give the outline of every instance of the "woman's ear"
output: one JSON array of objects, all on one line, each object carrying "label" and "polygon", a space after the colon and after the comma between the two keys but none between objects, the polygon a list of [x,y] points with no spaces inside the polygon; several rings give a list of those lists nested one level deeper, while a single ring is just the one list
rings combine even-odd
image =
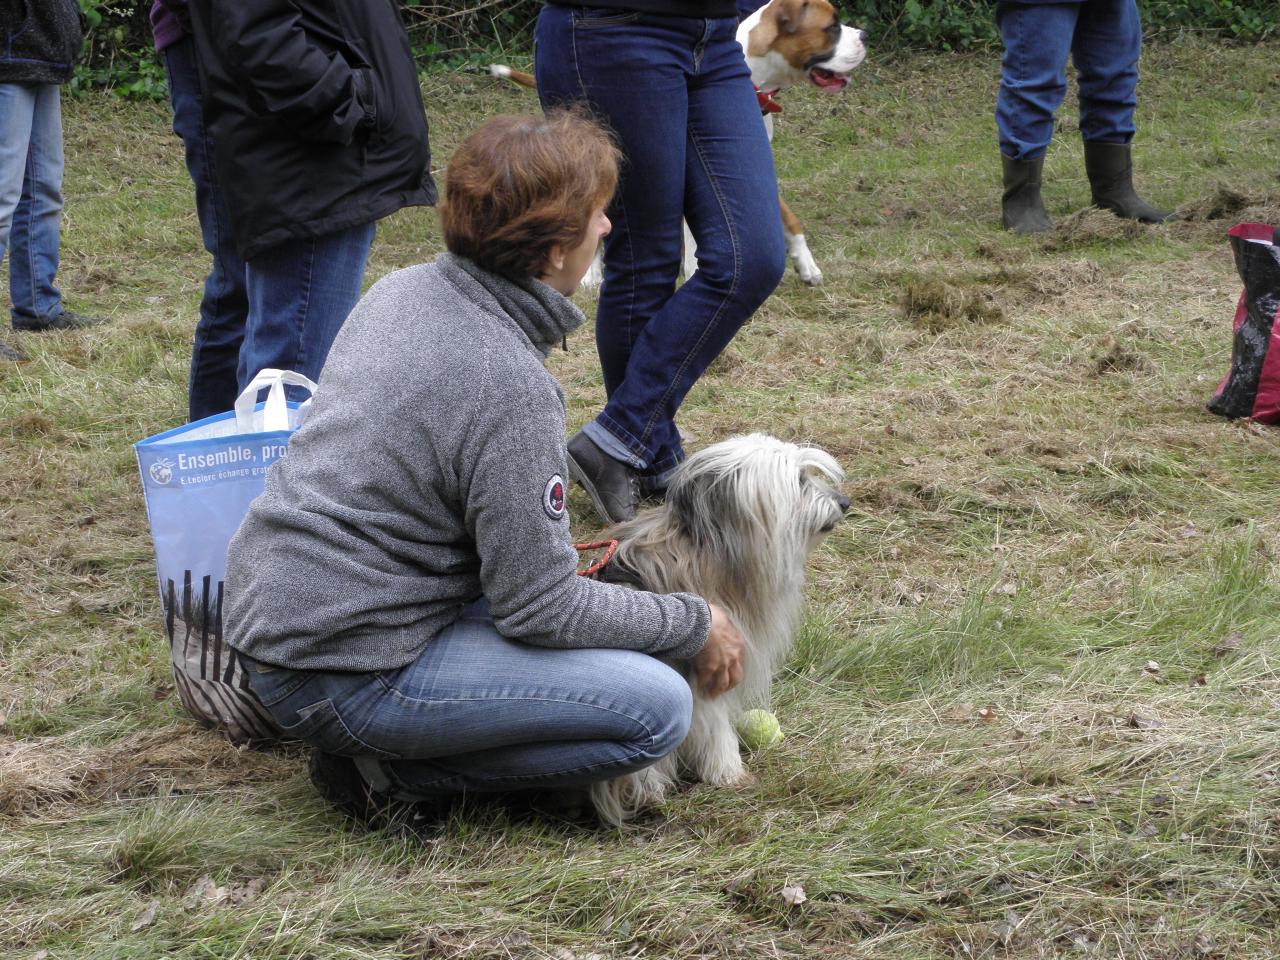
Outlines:
[{"label": "woman's ear", "polygon": [[557,244],[552,246],[549,252],[545,268],[545,272],[550,273],[558,272],[564,269],[567,257],[567,252],[564,246]]}]

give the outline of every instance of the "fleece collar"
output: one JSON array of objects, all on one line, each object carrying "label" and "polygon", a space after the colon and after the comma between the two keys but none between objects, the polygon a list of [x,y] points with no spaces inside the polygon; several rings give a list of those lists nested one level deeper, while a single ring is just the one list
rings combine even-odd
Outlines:
[{"label": "fleece collar", "polygon": [[568,298],[542,281],[532,278],[518,283],[485,270],[471,260],[445,252],[437,258],[436,265],[443,275],[479,306],[513,323],[524,335],[535,350],[545,358],[554,346],[562,342],[568,334],[585,322],[585,316]]}]

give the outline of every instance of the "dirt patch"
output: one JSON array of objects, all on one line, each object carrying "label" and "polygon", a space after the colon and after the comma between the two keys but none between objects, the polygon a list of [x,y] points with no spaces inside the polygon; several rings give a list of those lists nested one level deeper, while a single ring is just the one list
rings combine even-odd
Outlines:
[{"label": "dirt patch", "polygon": [[1248,195],[1223,185],[1218,185],[1207,195],[1183,205],[1178,211],[1179,219],[1186,222],[1198,222],[1220,220],[1234,217],[1253,203]]},{"label": "dirt patch", "polygon": [[1110,335],[1106,335],[1099,340],[1090,353],[1090,368],[1093,375],[1099,377],[1110,373],[1145,369],[1150,365],[1144,354],[1134,350],[1123,342]]},{"label": "dirt patch", "polygon": [[1112,212],[1095,207],[1090,207],[1072,214],[1059,221],[1054,231],[1044,236],[1040,246],[1046,251],[1056,251],[1103,243],[1123,242],[1138,239],[1148,234],[1151,228],[1139,222],[1119,217]]},{"label": "dirt patch", "polygon": [[988,290],[969,281],[948,279],[934,275],[919,275],[906,279],[898,300],[904,318],[934,333],[939,333],[962,325],[999,322],[1005,315]]}]

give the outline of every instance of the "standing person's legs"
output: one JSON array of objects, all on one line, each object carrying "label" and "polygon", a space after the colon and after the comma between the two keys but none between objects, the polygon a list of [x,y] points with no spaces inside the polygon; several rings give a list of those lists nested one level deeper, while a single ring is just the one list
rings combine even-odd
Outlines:
[{"label": "standing person's legs", "polygon": [[1053,135],[1054,116],[1067,91],[1065,69],[1082,3],[1034,4],[999,2],[996,17],[1004,46],[1002,77],[996,104],[996,119],[1002,155],[1018,161],[1029,161],[1043,158]]},{"label": "standing person's legs", "polygon": [[212,258],[211,270],[206,280],[193,344],[189,383],[189,418],[193,421],[231,409],[238,394],[237,371],[248,313],[245,264],[236,252],[230,228],[230,218],[217,185],[213,149],[204,126],[194,42],[188,37],[164,49],[164,58],[174,116],[173,129],[184,143],[186,165],[194,186],[197,212],[204,246]]},{"label": "standing person's legs", "polygon": [[1130,143],[1135,132],[1134,115],[1137,102],[1138,63],[1141,51],[1142,29],[1135,0],[1087,0],[1082,5],[1072,47],[1072,56],[1078,76],[1081,135],[1085,141],[1124,144]]},{"label": "standing person's legs", "polygon": [[1124,217],[1152,224],[1171,219],[1173,213],[1153,207],[1136,194],[1133,186],[1130,144],[1135,131],[1134,119],[1142,30],[1136,0],[1088,0],[1083,5],[1073,44],[1073,57],[1079,76],[1080,128],[1084,143],[1085,162],[1094,204]]},{"label": "standing person's legs", "polygon": [[689,81],[685,157],[684,213],[697,244],[698,268],[649,321],[635,339],[623,379],[596,422],[633,449],[643,449],[651,471],[661,474],[674,468],[684,458],[674,417],[689,390],[778,284],[785,272],[786,255],[773,158],[748,70],[734,36],[734,20],[707,20],[706,34],[696,51],[695,70]]},{"label": "standing person's legs", "polygon": [[38,330],[53,327],[64,310],[59,290],[54,286],[60,255],[60,228],[64,161],[59,86],[50,83],[29,88],[34,99],[21,197],[13,216],[10,237],[10,288],[14,328]]},{"label": "standing person's legs", "polygon": [[1066,93],[1065,67],[1081,3],[1037,4],[999,2],[996,17],[1004,45],[1001,83],[995,109],[1002,163],[1002,221],[1005,228],[1020,234],[1050,231],[1054,227],[1042,204],[1041,180],[1044,157],[1053,135],[1054,115]]},{"label": "standing person's legs", "polygon": [[[598,451],[659,483],[684,458],[673,417],[689,388],[781,278],[786,259],[772,161],[746,65],[734,38],[736,21],[623,14],[608,16],[548,6],[539,17],[538,82],[544,105],[585,100],[617,135],[625,157],[619,191],[609,212],[615,227],[605,245],[605,278],[597,314],[597,340],[608,399],[606,409],[582,431]],[[699,238],[700,269],[676,292],[681,240],[680,220],[686,214]],[[576,437],[570,444],[571,468],[587,451]],[[609,520],[625,518],[604,508],[595,493],[592,498]]]},{"label": "standing person's legs", "polygon": [[[21,199],[35,102],[35,88],[19,84],[0,84],[0,267],[3,267],[11,233],[13,217]],[[0,340],[0,359],[11,360],[22,359],[22,353]]]},{"label": "standing person's legs", "polygon": [[328,753],[355,758],[376,789],[401,799],[468,792],[501,792],[533,787],[577,787],[642,769],[676,748],[686,735],[692,712],[692,694],[686,681],[672,668],[645,654],[611,649],[564,650],[535,647],[500,636],[483,600],[464,609],[460,619],[434,638],[414,662],[400,669],[371,674],[299,673],[283,670],[250,673],[252,688],[289,736],[299,738]]},{"label": "standing person's legs", "polygon": [[249,315],[238,364],[239,389],[243,389],[261,369],[272,368],[298,371],[318,381],[331,344],[360,295],[366,262],[376,231],[376,224],[370,223],[325,236],[289,241],[248,262],[246,268]]}]

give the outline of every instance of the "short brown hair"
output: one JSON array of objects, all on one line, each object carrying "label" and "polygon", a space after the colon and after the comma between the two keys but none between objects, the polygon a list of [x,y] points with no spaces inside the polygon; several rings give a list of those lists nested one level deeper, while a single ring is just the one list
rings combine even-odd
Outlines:
[{"label": "short brown hair", "polygon": [[494,117],[467,137],[455,151],[447,168],[445,197],[440,212],[445,244],[450,252],[470,259],[486,269],[517,281],[534,277],[547,266],[553,246],[571,247],[583,241],[593,212],[611,198],[616,187],[620,154],[608,133],[578,110],[559,110],[544,117],[509,115]]}]

